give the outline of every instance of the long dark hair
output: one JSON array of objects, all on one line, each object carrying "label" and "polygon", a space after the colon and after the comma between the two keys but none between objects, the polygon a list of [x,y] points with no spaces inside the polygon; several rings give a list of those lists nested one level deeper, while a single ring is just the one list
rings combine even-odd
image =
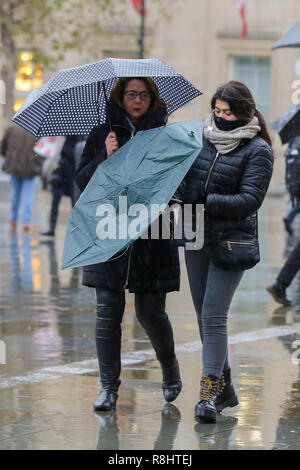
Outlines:
[{"label": "long dark hair", "polygon": [[110,96],[120,107],[124,109],[123,100],[124,94],[125,88],[126,90],[127,83],[133,80],[139,80],[144,82],[148,90],[151,94],[151,105],[148,111],[150,113],[161,107],[165,108],[166,106],[164,102],[160,97],[159,91],[157,86],[153,80],[149,77],[123,77],[118,79],[110,94]]},{"label": "long dark hair", "polygon": [[212,111],[215,107],[216,99],[218,99],[228,103],[231,111],[237,118],[242,120],[246,123],[250,122],[253,117],[257,116],[261,130],[258,134],[272,147],[272,140],[267,128],[266,122],[261,112],[256,109],[256,105],[253,97],[248,87],[242,82],[231,80],[217,89],[211,100],[211,105]]}]

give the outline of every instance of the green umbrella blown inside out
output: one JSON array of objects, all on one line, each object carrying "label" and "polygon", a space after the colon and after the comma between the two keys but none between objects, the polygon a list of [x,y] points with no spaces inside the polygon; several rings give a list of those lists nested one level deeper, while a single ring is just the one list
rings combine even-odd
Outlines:
[{"label": "green umbrella blown inside out", "polygon": [[136,239],[143,234],[165,209],[179,185],[195,160],[202,146],[203,121],[180,122],[157,128],[139,132],[114,154],[98,166],[94,174],[71,213],[68,222],[63,252],[62,269],[88,265],[106,261],[127,247]]},{"label": "green umbrella blown inside out", "polygon": [[273,49],[283,48],[300,47],[300,22],[298,22],[273,45],[272,48]]}]

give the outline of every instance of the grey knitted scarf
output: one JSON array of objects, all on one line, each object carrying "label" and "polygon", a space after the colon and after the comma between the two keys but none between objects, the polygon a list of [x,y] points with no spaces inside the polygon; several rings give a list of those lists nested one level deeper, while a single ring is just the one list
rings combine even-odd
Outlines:
[{"label": "grey knitted scarf", "polygon": [[230,152],[236,148],[239,144],[241,140],[245,138],[250,139],[256,136],[261,129],[258,119],[255,115],[251,121],[247,124],[230,131],[223,131],[218,128],[215,123],[214,118],[214,111],[208,117],[204,123],[204,135],[216,148],[218,152],[225,154]]}]

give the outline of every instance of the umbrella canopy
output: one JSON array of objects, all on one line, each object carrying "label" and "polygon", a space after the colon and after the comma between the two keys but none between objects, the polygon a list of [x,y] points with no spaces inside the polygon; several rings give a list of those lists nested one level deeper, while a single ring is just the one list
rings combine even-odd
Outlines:
[{"label": "umbrella canopy", "polygon": [[68,221],[63,254],[62,269],[82,266],[107,261],[115,254],[127,247],[144,232],[162,213],[197,156],[202,146],[202,121],[187,121],[140,132],[98,167],[86,188],[72,211]]},{"label": "umbrella canopy", "polygon": [[286,111],[280,118],[275,121],[271,123],[271,127],[279,133],[282,143],[282,144],[289,143],[290,139],[300,134],[300,103],[293,106]]},{"label": "umbrella canopy", "polygon": [[37,137],[63,135],[83,135],[88,134],[94,126],[104,123],[106,119],[106,98],[119,77],[151,77],[158,87],[161,97],[167,105],[168,115],[202,93],[169,65],[158,59],[147,59],[137,60],[108,58],[100,61],[82,66],[59,71],[53,78],[38,89],[32,92],[15,115],[12,120],[26,129]]},{"label": "umbrella canopy", "polygon": [[297,23],[297,24],[276,42],[272,49],[287,47],[300,47],[300,22]]}]

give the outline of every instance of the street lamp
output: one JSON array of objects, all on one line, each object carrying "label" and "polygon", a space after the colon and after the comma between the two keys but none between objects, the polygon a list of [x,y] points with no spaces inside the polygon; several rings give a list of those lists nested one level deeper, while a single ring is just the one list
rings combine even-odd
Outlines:
[{"label": "street lamp", "polygon": [[140,47],[139,58],[142,59],[144,58],[144,49],[145,29],[145,24],[146,4],[146,0],[141,0],[141,18],[140,37],[138,43]]}]

